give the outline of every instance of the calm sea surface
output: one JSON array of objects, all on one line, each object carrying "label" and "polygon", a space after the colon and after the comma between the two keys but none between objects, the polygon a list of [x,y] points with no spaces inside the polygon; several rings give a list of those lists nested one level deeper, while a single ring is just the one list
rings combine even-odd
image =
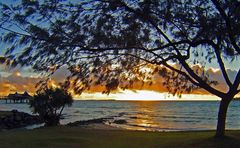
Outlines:
[{"label": "calm sea surface", "polygon": [[[75,101],[73,105],[64,109],[64,119],[60,122],[64,124],[75,121],[93,119],[105,117],[113,117],[115,121],[122,119],[128,122],[125,124],[113,124],[111,120],[109,122],[113,126],[117,126],[122,127],[127,129],[144,130],[165,131],[186,130],[202,130],[215,129],[216,125],[217,115],[219,103],[218,101],[206,101],[204,102],[200,101],[190,102],[192,101],[176,102],[165,102],[155,101],[151,102],[139,101]],[[233,101],[230,105],[228,112],[227,119],[227,129],[240,129],[240,101]],[[0,110],[10,110],[15,109],[26,112],[31,113],[28,104],[7,104],[6,105],[4,101],[0,101]]]}]

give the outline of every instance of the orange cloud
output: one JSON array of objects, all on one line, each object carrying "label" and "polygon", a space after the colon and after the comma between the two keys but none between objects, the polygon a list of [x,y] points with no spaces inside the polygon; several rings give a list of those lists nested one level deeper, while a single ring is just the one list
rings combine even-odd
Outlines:
[{"label": "orange cloud", "polygon": [[[7,76],[1,76],[0,74],[0,96],[8,95],[9,93],[13,93],[17,91],[21,93],[27,90],[30,94],[34,94],[36,90],[35,86],[37,83],[41,78],[37,77],[26,76],[19,71],[16,70],[12,72]],[[164,81],[162,77],[157,74],[155,74],[152,79],[153,80],[151,85],[150,86],[148,81],[143,84],[142,82],[138,81],[134,82],[131,88],[129,89],[134,90],[152,90],[158,92],[167,92],[168,90],[162,85],[163,81]],[[217,80],[219,84],[215,87],[220,90],[223,91],[227,91],[227,87],[220,71],[212,68],[211,68],[206,71],[208,72],[210,80]],[[59,82],[63,81],[70,73],[67,69],[67,67],[63,67],[55,72],[52,76],[51,79],[52,77],[51,83],[55,84],[56,86],[58,81]],[[98,86],[93,86],[88,90],[85,92],[102,92],[106,89],[104,85],[96,85]],[[230,70],[226,70],[229,75],[231,80],[233,80],[236,74],[236,71]],[[207,94],[207,92],[201,89],[197,90],[195,90],[191,93],[198,94]],[[200,65],[195,65],[194,68],[195,70]],[[124,85],[120,84],[120,87]],[[115,92],[118,91],[117,89]],[[73,92],[73,90],[70,91]]]},{"label": "orange cloud", "polygon": [[31,94],[35,93],[36,89],[35,87],[36,83],[41,79],[39,78],[23,77],[19,71],[16,71],[6,77],[0,76],[0,95],[3,96],[10,94],[8,93],[13,93],[17,91],[23,93],[21,92],[27,91]]}]

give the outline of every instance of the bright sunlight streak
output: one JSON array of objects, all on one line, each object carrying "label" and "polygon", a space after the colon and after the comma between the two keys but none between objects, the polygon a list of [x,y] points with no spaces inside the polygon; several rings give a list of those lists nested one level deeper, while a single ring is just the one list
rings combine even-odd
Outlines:
[{"label": "bright sunlight streak", "polygon": [[189,94],[183,94],[181,98],[172,95],[167,93],[159,93],[159,92],[143,90],[139,91],[134,91],[126,90],[128,91],[123,91],[123,92],[118,94],[116,100],[130,100],[147,101],[185,101],[189,100],[193,101],[202,100],[220,100],[219,98],[211,95]]},{"label": "bright sunlight streak", "polygon": [[81,95],[77,97],[74,98],[77,100],[109,100],[128,101],[186,101],[190,100],[188,101],[213,100],[221,100],[215,96],[211,95],[195,94],[183,94],[181,98],[172,95],[167,93],[161,93],[154,91],[142,90],[134,91],[128,90],[124,90],[126,91],[122,91],[115,93],[111,93],[108,95],[100,93],[84,93]]}]

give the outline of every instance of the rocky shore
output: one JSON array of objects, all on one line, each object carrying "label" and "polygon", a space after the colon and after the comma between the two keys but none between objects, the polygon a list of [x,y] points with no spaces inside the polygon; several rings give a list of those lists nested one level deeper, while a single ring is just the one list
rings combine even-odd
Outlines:
[{"label": "rocky shore", "polygon": [[67,124],[67,126],[79,126],[83,125],[96,124],[103,124],[109,120],[114,118],[110,117],[108,118],[100,118],[88,120],[78,121],[72,122]]},{"label": "rocky shore", "polygon": [[78,127],[91,130],[95,129],[100,130],[124,130],[123,128],[116,126],[113,125],[113,123],[116,124],[122,124],[127,122],[124,120],[114,120],[114,118],[112,117],[107,117],[105,118],[100,118],[87,120],[81,121],[77,121],[70,123],[69,122],[66,126],[74,127]]},{"label": "rocky shore", "polygon": [[97,128],[98,129],[120,129],[118,128],[120,127],[116,128],[116,126],[110,126],[113,124],[127,124],[127,121],[122,119],[116,119],[116,117],[120,117],[124,115],[124,113],[120,113],[116,116],[113,116],[101,118],[92,119],[88,120],[77,121],[73,122],[67,124],[66,126],[75,127],[73,126],[88,127],[95,129]]},{"label": "rocky shore", "polygon": [[16,111],[18,110],[13,110],[11,111],[0,111],[0,131],[2,130],[18,128],[25,127],[31,125],[38,124],[42,123],[42,122],[38,116],[31,115],[27,113]]},{"label": "rocky shore", "polygon": [[[29,126],[43,123],[43,122],[39,117],[39,116],[29,114],[24,112],[20,112],[16,110],[11,110],[13,111],[0,111],[0,131],[3,130],[7,130],[12,129],[25,127]],[[124,115],[121,112],[119,115],[102,118],[93,119],[81,121],[77,121],[70,123],[64,126],[76,127],[76,126],[80,127],[96,129],[116,129],[116,126],[110,126],[113,124],[126,124],[127,122],[126,120],[118,119],[117,121],[116,117],[120,117]]]}]

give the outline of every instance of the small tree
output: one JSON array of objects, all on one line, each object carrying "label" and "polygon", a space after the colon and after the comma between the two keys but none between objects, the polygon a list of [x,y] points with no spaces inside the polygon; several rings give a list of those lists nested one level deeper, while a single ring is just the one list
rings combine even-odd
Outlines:
[{"label": "small tree", "polygon": [[71,106],[73,101],[71,94],[64,90],[59,88],[50,88],[37,92],[36,96],[35,94],[33,100],[30,101],[30,107],[33,108],[33,113],[38,113],[40,117],[44,120],[46,126],[54,126],[59,124],[60,118],[62,114],[63,110],[66,105]]}]

